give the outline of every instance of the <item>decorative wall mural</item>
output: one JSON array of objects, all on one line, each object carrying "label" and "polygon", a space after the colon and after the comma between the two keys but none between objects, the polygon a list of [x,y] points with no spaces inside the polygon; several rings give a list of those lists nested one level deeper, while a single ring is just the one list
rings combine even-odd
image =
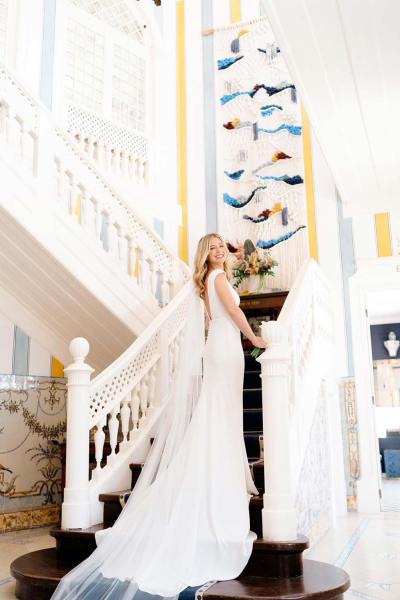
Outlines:
[{"label": "decorative wall mural", "polygon": [[331,485],[330,476],[331,468],[328,447],[326,441],[328,437],[328,424],[327,399],[323,391],[321,389],[319,404],[316,411],[310,434],[309,442],[299,477],[299,485],[295,502],[296,506],[299,533],[309,537],[311,546],[331,527],[333,517],[332,512]]},{"label": "decorative wall mural", "polygon": [[347,506],[348,510],[353,511],[357,510],[357,481],[360,476],[359,444],[358,431],[357,404],[355,382],[353,378],[344,378],[341,389],[341,399],[342,429],[344,445],[345,474],[347,491]]},{"label": "decorative wall mural", "polygon": [[[66,381],[39,377],[19,377],[11,376],[2,376],[2,387],[0,391],[0,511],[2,525],[7,529],[32,526],[22,515],[30,511],[39,524],[43,523],[37,510],[55,506],[56,510],[47,511],[44,517],[44,523],[48,523],[50,518],[57,519],[59,514],[58,508],[61,491],[61,465],[60,444],[64,438],[66,429]],[[31,380],[28,387],[26,380]],[[10,383],[7,387],[7,377]]]},{"label": "decorative wall mural", "polygon": [[238,24],[214,32],[215,69],[217,116],[217,163],[219,204],[218,209],[219,231],[235,248],[249,238],[259,249],[271,249],[272,256],[279,263],[274,278],[266,278],[265,288],[289,289],[302,263],[308,256],[306,225],[306,211],[301,112],[296,89],[286,66],[283,54],[276,43],[268,20],[264,17],[251,22]]}]

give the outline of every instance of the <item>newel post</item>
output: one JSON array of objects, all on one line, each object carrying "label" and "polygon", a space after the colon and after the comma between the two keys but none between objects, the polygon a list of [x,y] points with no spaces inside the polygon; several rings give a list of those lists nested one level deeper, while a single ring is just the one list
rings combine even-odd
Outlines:
[{"label": "newel post", "polygon": [[287,332],[283,326],[276,320],[262,323],[262,337],[268,342],[268,348],[258,359],[261,365],[263,416],[265,491],[263,501],[262,520],[263,536],[264,540],[275,541],[291,541],[297,539],[297,521],[291,482],[289,412],[290,374],[290,351]]},{"label": "newel post", "polygon": [[87,528],[90,524],[90,510],[88,486],[89,482],[89,398],[90,375],[95,370],[85,363],[85,359],[89,351],[89,344],[85,338],[76,338],[71,341],[69,349],[74,361],[64,371],[68,380],[66,455],[66,477],[64,493],[64,500],[62,506],[62,518],[61,525],[63,529],[78,528]]}]

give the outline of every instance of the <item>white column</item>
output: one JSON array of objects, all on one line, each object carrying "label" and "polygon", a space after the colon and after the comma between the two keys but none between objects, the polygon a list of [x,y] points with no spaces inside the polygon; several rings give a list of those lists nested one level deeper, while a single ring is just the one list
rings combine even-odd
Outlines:
[{"label": "white column", "polygon": [[74,338],[69,347],[74,362],[64,370],[68,380],[67,422],[66,459],[66,483],[64,491],[64,501],[62,505],[62,520],[61,525],[63,529],[79,528],[83,529],[89,527],[89,495],[88,491],[89,475],[89,412],[88,403],[89,397],[90,375],[95,370],[85,363],[85,359],[89,351],[89,344],[85,338]]},{"label": "white column", "polygon": [[297,521],[291,482],[290,449],[289,416],[290,350],[287,333],[281,324],[275,321],[263,322],[262,329],[262,337],[268,342],[268,348],[257,361],[261,363],[264,448],[264,471],[265,483],[264,504],[262,512],[263,539],[271,541],[289,541],[297,539]]}]

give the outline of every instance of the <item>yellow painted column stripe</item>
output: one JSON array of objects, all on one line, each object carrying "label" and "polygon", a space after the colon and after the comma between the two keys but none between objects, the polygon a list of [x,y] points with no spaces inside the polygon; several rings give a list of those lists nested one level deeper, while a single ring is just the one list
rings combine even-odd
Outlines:
[{"label": "yellow painted column stripe", "polygon": [[64,376],[64,366],[58,359],[53,356],[51,358],[51,377],[59,378],[63,378]]},{"label": "yellow painted column stripe", "polygon": [[178,231],[178,253],[180,258],[188,263],[187,209],[187,173],[186,154],[187,150],[186,129],[186,94],[185,87],[186,83],[185,70],[185,12],[184,0],[177,0],[176,5],[176,72],[177,94],[177,144],[178,184],[178,202],[181,212],[181,221]]},{"label": "yellow painted column stripe", "polygon": [[240,0],[230,0],[230,7],[231,21],[232,23],[237,22],[241,20],[241,7]]},{"label": "yellow painted column stripe", "polygon": [[306,200],[307,223],[309,246],[309,253],[311,258],[318,260],[317,233],[316,229],[315,210],[312,164],[311,139],[310,128],[308,118],[302,105],[301,111],[302,115],[302,138],[303,144],[304,166]]},{"label": "yellow painted column stripe", "polygon": [[375,226],[377,247],[378,257],[392,256],[391,237],[390,232],[389,213],[376,213],[375,216]]}]

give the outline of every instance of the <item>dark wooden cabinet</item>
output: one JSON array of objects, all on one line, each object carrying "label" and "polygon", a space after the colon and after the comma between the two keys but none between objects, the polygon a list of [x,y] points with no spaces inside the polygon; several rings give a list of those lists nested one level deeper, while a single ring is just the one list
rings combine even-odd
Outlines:
[{"label": "dark wooden cabinet", "polygon": [[[262,321],[269,320],[276,320],[288,295],[288,291],[283,291],[277,292],[244,295],[240,297],[240,307],[245,314],[255,334],[260,335],[259,325]],[[253,347],[247,339],[246,340],[242,334],[243,345],[244,349],[250,349]]]}]

